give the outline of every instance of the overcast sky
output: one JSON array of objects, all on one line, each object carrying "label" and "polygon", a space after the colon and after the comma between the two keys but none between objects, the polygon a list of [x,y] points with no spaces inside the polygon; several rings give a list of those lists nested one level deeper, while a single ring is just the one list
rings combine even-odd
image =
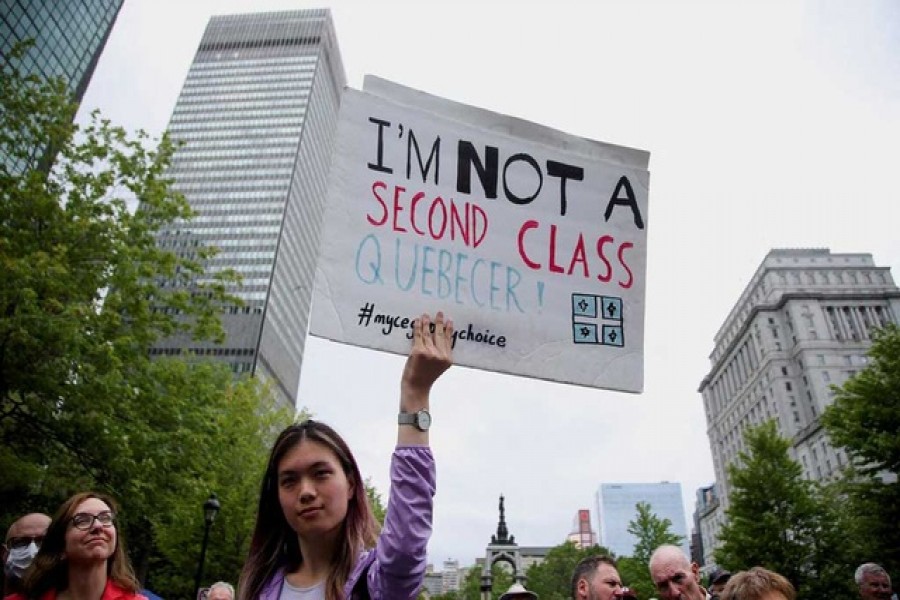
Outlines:
[{"label": "overcast sky", "polygon": [[[707,373],[714,335],[767,252],[774,247],[829,247],[835,252],[868,252],[900,278],[900,167],[900,4],[894,0],[730,2],[610,1],[330,1],[350,87],[361,88],[364,74],[375,74],[433,94],[529,120],[585,137],[650,151],[645,393],[633,395],[524,379],[456,367],[441,380],[432,396],[432,441],[439,469],[430,560],[438,566],[449,557],[468,565],[483,554],[497,523],[497,496],[505,494],[509,529],[521,545],[557,545],[565,539],[578,508],[590,508],[596,525],[595,493],[601,482],[681,482],[688,519],[696,488],[713,480],[713,469],[698,384]],[[204,28],[210,15],[329,6],[305,1],[127,0],[84,99],[81,116],[94,107],[118,124],[158,134],[165,128]],[[308,342],[300,389],[301,403],[346,436],[364,471],[382,492],[387,490],[389,455],[395,439],[400,357],[314,339]]]}]

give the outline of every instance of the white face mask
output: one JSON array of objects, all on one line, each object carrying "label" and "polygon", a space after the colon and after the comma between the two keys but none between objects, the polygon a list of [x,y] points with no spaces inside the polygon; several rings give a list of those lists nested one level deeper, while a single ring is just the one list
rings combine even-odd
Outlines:
[{"label": "white face mask", "polygon": [[33,541],[26,547],[14,548],[10,548],[7,560],[4,566],[4,570],[7,576],[12,578],[21,579],[25,571],[30,565],[33,559],[39,551],[38,545]]}]

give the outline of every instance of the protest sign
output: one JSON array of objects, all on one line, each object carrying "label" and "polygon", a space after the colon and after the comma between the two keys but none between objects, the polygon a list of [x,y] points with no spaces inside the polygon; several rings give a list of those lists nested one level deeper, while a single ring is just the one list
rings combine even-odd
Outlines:
[{"label": "protest sign", "polygon": [[409,351],[413,318],[442,310],[455,321],[454,359],[457,364],[531,377],[632,392],[643,390],[644,294],[647,250],[649,153],[584,139],[528,122],[425,94],[381,80],[367,78],[365,91],[344,90],[333,159],[312,311],[311,334],[333,340],[403,354]]}]

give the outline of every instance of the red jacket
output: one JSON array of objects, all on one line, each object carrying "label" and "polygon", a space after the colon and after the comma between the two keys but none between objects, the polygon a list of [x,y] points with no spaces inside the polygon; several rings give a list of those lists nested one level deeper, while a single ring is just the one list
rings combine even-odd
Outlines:
[{"label": "red jacket", "polygon": [[[148,600],[145,596],[127,591],[111,580],[108,580],[103,593],[101,600]],[[57,594],[57,590],[51,589],[44,593],[40,600],[56,600]],[[4,600],[28,600],[24,594],[12,594],[5,597]]]}]

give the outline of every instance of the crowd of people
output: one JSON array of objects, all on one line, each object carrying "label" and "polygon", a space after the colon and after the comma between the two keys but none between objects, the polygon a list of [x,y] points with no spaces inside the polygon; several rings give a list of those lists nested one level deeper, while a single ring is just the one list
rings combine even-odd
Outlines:
[{"label": "crowd of people", "polygon": [[[288,427],[276,439],[263,476],[257,514],[247,558],[236,589],[228,582],[218,582],[206,589],[206,600],[412,600],[419,594],[426,570],[426,550],[432,527],[432,510],[436,481],[434,458],[429,448],[430,392],[434,383],[452,364],[453,323],[438,311],[434,321],[424,314],[414,323],[412,347],[402,373],[397,440],[390,467],[391,487],[384,523],[380,529],[368,502],[362,476],[347,443],[329,426],[311,419]],[[52,517],[38,513],[22,516],[9,527],[2,550],[5,600],[146,600],[128,557],[117,523],[118,505],[109,495],[82,491],[66,500]],[[796,593],[787,578],[759,566],[733,575],[720,570],[711,574],[707,588],[702,587],[699,568],[677,546],[661,546],[650,556],[649,573],[661,600],[795,600]],[[579,562],[571,578],[572,600],[636,599],[632,590],[623,586],[614,558],[593,555]],[[861,565],[855,575],[862,600],[891,600],[889,574],[875,563]],[[540,600],[519,581],[501,596],[501,600]]]},{"label": "crowd of people", "polygon": [[[733,574],[718,568],[711,573],[704,589],[698,565],[690,560],[678,546],[664,545],[654,550],[649,562],[650,576],[660,600],[795,600],[797,596],[795,588],[783,575],[759,566]],[[618,572],[616,561],[609,556],[590,556],[581,560],[574,570],[571,582],[571,600],[637,600],[634,591],[624,586]],[[891,578],[882,567],[874,563],[865,563],[856,570],[855,577],[861,600],[892,600]],[[538,595],[517,582],[499,600],[539,600]]]}]

